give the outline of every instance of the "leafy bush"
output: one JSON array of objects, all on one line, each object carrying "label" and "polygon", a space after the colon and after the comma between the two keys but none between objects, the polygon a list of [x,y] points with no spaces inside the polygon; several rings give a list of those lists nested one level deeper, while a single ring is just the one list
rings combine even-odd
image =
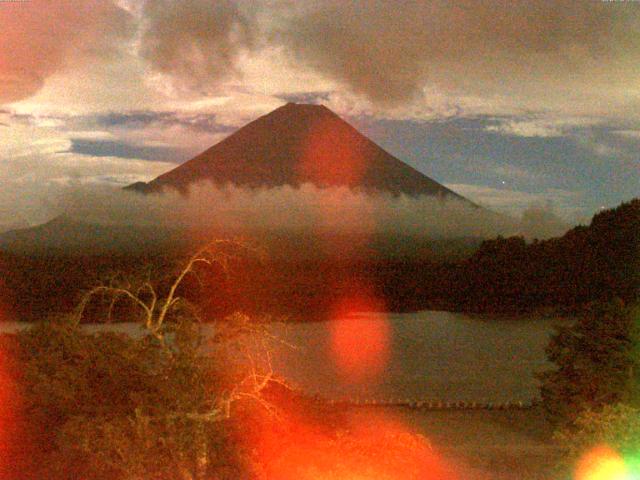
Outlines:
[{"label": "leafy bush", "polygon": [[[232,434],[230,422],[232,404],[243,398],[266,405],[261,393],[274,379],[269,363],[260,364],[255,357],[260,354],[247,343],[266,347],[260,325],[240,313],[214,325],[214,332],[205,350],[199,322],[200,310],[180,293],[186,278],[203,275],[196,267],[225,266],[239,245],[232,242],[216,241],[200,250],[189,259],[164,293],[147,280],[138,285],[126,281],[97,286],[84,295],[76,316],[52,322],[44,322],[19,333],[11,344],[12,361],[20,365],[25,417],[29,419],[36,445],[34,463],[42,466],[34,478],[61,478],[94,480],[175,479],[192,480],[222,476],[219,471],[242,467],[242,454]],[[98,294],[107,301],[108,314],[120,301],[127,301],[142,313],[132,318],[141,319],[139,333],[126,334],[113,332],[89,333],[80,327],[83,311]]]},{"label": "leafy bush", "polygon": [[573,426],[559,430],[555,435],[562,452],[562,462],[560,466],[562,470],[571,470],[578,466],[585,455],[599,448],[605,448],[613,454],[619,455],[627,469],[632,470],[634,474],[640,473],[637,456],[640,451],[640,408],[622,403],[604,406],[600,411],[587,410],[578,415]]},{"label": "leafy bush", "polygon": [[635,402],[638,396],[640,358],[638,354],[638,310],[625,305],[620,299],[611,302],[592,304],[578,319],[573,325],[560,327],[551,340],[546,350],[548,359],[556,365],[556,369],[541,373],[539,377],[542,383],[541,392],[543,403],[550,420],[559,425],[567,425],[573,423],[583,411],[597,411],[606,406],[621,402]]},{"label": "leafy bush", "polygon": [[209,357],[198,353],[199,338],[190,322],[174,325],[173,332],[175,340],[168,349],[149,334],[137,338],[113,332],[90,334],[84,332],[72,321],[40,324],[18,335],[19,359],[25,367],[22,381],[27,414],[41,434],[42,452],[46,458],[43,478],[129,479],[138,478],[198,478],[214,469],[218,463],[229,463],[228,435],[220,405],[220,394],[211,380],[219,375]]}]

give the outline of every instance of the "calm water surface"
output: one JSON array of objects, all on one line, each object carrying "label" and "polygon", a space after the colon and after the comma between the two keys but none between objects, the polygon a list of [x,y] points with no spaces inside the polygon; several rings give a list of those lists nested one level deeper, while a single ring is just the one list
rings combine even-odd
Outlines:
[{"label": "calm water surface", "polygon": [[[498,402],[513,401],[529,401],[538,397],[538,385],[533,373],[549,367],[543,352],[555,325],[561,321],[552,319],[522,318],[512,320],[479,318],[448,312],[423,311],[409,314],[367,315],[352,321],[360,323],[363,332],[376,327],[375,322],[388,321],[390,336],[390,353],[386,368],[377,379],[366,384],[353,384],[341,376],[334,364],[330,346],[329,323],[271,324],[272,333],[294,347],[274,342],[273,364],[275,371],[308,393],[330,398],[355,397],[374,399],[409,399],[413,400]],[[131,324],[85,326],[90,330],[110,329],[131,333],[140,332],[139,326]],[[13,331],[25,324],[5,323],[0,325],[0,332]],[[213,328],[208,324],[204,330]]]}]

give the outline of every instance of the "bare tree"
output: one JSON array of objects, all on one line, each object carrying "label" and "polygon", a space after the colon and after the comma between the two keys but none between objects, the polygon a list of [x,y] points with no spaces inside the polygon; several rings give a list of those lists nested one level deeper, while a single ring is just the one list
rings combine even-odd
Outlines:
[{"label": "bare tree", "polygon": [[[276,407],[263,398],[263,392],[272,382],[285,383],[274,374],[272,363],[273,341],[279,341],[270,334],[266,325],[240,313],[236,313],[221,321],[213,322],[208,352],[201,352],[193,358],[205,358],[215,361],[217,367],[229,380],[221,391],[216,391],[216,396],[193,411],[163,411],[160,419],[157,412],[152,413],[137,411],[135,421],[142,425],[151,425],[155,422],[189,421],[193,428],[191,432],[195,465],[184,467],[189,463],[179,459],[176,463],[180,465],[180,476],[185,480],[205,479],[212,463],[206,430],[208,425],[228,419],[232,416],[232,404],[244,400],[255,402],[272,414],[276,414]],[[80,323],[87,307],[94,297],[101,296],[109,301],[106,314],[109,320],[117,303],[121,300],[129,301],[141,313],[142,324],[149,335],[157,341],[164,352],[172,359],[178,346],[175,337],[167,337],[167,333],[175,330],[175,324],[185,320],[194,324],[202,324],[199,308],[179,293],[187,278],[193,276],[200,282],[200,267],[211,268],[217,266],[227,273],[233,258],[249,255],[261,255],[258,250],[238,241],[216,240],[206,245],[191,256],[172,280],[165,294],[161,294],[149,276],[141,282],[134,283],[121,278],[113,279],[109,284],[96,286],[84,295],[77,309],[74,319],[76,325]]]},{"label": "bare tree", "polygon": [[215,240],[202,247],[190,257],[175,277],[169,288],[168,293],[162,298],[149,277],[137,285],[127,280],[118,280],[112,279],[108,285],[98,285],[84,295],[76,310],[75,320],[79,323],[89,302],[98,294],[111,299],[107,312],[107,318],[110,319],[116,303],[123,298],[130,301],[143,312],[143,323],[146,330],[160,341],[164,342],[164,332],[166,323],[175,312],[187,310],[197,321],[201,320],[198,308],[177,292],[187,277],[192,275],[199,279],[199,275],[196,269],[200,264],[210,267],[218,265],[227,273],[231,259],[250,253],[260,253],[242,242],[233,240]]}]

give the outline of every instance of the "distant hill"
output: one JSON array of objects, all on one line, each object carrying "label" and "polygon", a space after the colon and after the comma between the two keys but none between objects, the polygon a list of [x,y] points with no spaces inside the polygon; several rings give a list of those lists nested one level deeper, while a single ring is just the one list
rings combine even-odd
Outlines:
[{"label": "distant hill", "polygon": [[425,195],[465,200],[461,197],[388,153],[326,107],[315,105],[289,103],[246,125],[225,139],[189,161],[147,183],[137,182],[126,189],[143,192],[155,192],[167,187],[185,191],[192,183],[207,180],[219,185],[232,184],[254,188],[262,187],[293,186],[309,183],[321,187],[344,186],[356,189],[371,190],[414,196]]},{"label": "distant hill", "polygon": [[485,312],[496,311],[526,311],[544,307],[571,307],[598,300],[609,300],[615,296],[629,302],[636,302],[640,297],[640,198],[596,214],[589,225],[575,227],[561,237],[527,244],[522,237],[499,238],[485,241],[472,256],[458,265],[449,290],[454,304],[452,308]]},{"label": "distant hill", "polygon": [[61,215],[44,224],[33,227],[11,230],[0,234],[0,250],[17,254],[83,254],[87,253],[98,254],[121,251],[135,252],[140,251],[159,251],[185,244],[184,231],[155,227],[117,225],[109,226],[86,223]]},{"label": "distant hill", "polygon": [[[90,255],[135,255],[160,254],[170,256],[188,253],[213,238],[228,238],[236,236],[253,240],[266,250],[271,258],[280,261],[307,261],[320,259],[347,262],[387,258],[439,258],[452,260],[469,256],[480,244],[483,238],[473,237],[447,238],[431,238],[420,234],[378,233],[372,234],[329,232],[323,232],[323,240],[335,248],[318,248],[318,236],[309,230],[256,228],[234,231],[217,231],[211,228],[126,225],[103,225],[84,222],[62,215],[42,225],[0,233],[0,251],[16,255],[56,255],[67,256]],[[353,244],[365,247],[355,250],[346,247]]]},{"label": "distant hill", "polygon": [[[561,237],[528,243],[521,237],[498,238],[480,243],[480,239],[439,240],[411,237],[402,239],[378,237],[371,239],[358,257],[345,257],[340,247],[330,253],[314,247],[314,236],[279,232],[263,235],[267,256],[266,263],[244,263],[232,269],[233,277],[227,281],[219,279],[207,293],[215,312],[226,312],[235,309],[258,313],[285,314],[300,321],[320,317],[357,284],[369,285],[392,312],[428,309],[512,314],[551,309],[565,309],[570,312],[589,302],[618,297],[629,302],[637,301],[640,293],[640,198],[595,215],[590,225],[576,227]],[[116,271],[127,275],[154,270],[152,278],[163,279],[190,247],[183,243],[183,252],[166,247],[177,240],[185,241],[184,233],[148,228],[139,234],[126,227],[97,227],[62,218],[38,228],[14,232],[10,237],[15,253],[1,252],[9,243],[0,244],[0,297],[17,318],[32,320],[53,313],[68,311],[76,305],[81,292]],[[52,241],[47,249],[32,249],[52,234],[51,230],[66,232],[76,247],[68,251]],[[145,238],[145,246],[155,239],[156,252],[141,247],[135,254],[129,248],[114,253],[113,244],[128,245],[132,237]],[[191,232],[189,241],[201,244],[207,232]],[[363,241],[352,236],[331,240],[336,245]],[[95,237],[104,239],[104,244],[96,243]]]},{"label": "distant hill", "polygon": [[28,223],[20,221],[15,221],[17,222],[1,223],[0,224],[0,234],[10,231],[20,229],[24,229],[29,227],[30,225]]}]

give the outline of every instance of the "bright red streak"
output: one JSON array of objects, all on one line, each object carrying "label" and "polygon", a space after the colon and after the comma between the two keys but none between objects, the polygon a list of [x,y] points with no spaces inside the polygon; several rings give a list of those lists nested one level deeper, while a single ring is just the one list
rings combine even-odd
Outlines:
[{"label": "bright red streak", "polygon": [[3,346],[0,342],[0,480],[8,479],[12,478],[12,472],[15,462],[12,457],[18,446],[17,430],[18,418],[17,412],[18,400],[18,393],[12,373],[9,367],[7,353],[2,350]]},{"label": "bright red streak", "polygon": [[451,464],[433,449],[425,438],[411,433],[397,424],[380,417],[369,417],[360,420],[352,419],[352,424],[348,430],[336,435],[325,431],[319,426],[289,417],[277,420],[277,425],[265,430],[262,434],[256,450],[259,456],[258,463],[261,467],[258,477],[271,480],[457,480],[458,476]]},{"label": "bright red streak", "polygon": [[[286,417],[259,428],[255,449],[262,469],[257,477],[271,480],[452,480],[458,478],[448,464],[431,447],[426,439],[413,434],[399,424],[374,415],[352,418],[347,428],[338,432],[332,427],[323,427],[306,415],[294,415],[295,406],[290,405],[286,412]],[[391,329],[385,313],[387,308],[368,280],[356,276],[343,275],[334,290],[342,292],[340,298],[333,306],[328,317],[329,350],[336,368],[345,381],[352,383],[375,382],[384,371],[389,360],[391,347]],[[369,155],[357,132],[345,127],[339,120],[328,117],[320,120],[312,127],[302,151],[299,169],[299,179],[325,187],[359,187],[370,167]],[[321,222],[317,231],[319,247],[344,262],[369,256],[367,250],[375,228],[375,211],[351,210],[345,202],[354,200],[350,191],[338,188],[319,206]],[[346,241],[330,234],[339,225],[357,227],[353,230],[361,235],[346,236]],[[366,312],[371,316],[361,317]]]},{"label": "bright red streak", "polygon": [[346,186],[353,187],[358,186],[365,172],[367,165],[367,159],[363,147],[363,143],[356,131],[346,128],[338,118],[329,117],[318,120],[311,128],[305,143],[300,162],[299,171],[300,178],[323,187],[338,186]]},{"label": "bright red streak", "polygon": [[[367,291],[362,291],[346,298],[339,303],[329,323],[332,357],[339,372],[344,379],[352,383],[361,383],[373,381],[383,372],[389,358],[390,348],[390,328],[386,318],[384,304]],[[377,312],[370,317],[362,318],[357,315],[363,312]]]}]

